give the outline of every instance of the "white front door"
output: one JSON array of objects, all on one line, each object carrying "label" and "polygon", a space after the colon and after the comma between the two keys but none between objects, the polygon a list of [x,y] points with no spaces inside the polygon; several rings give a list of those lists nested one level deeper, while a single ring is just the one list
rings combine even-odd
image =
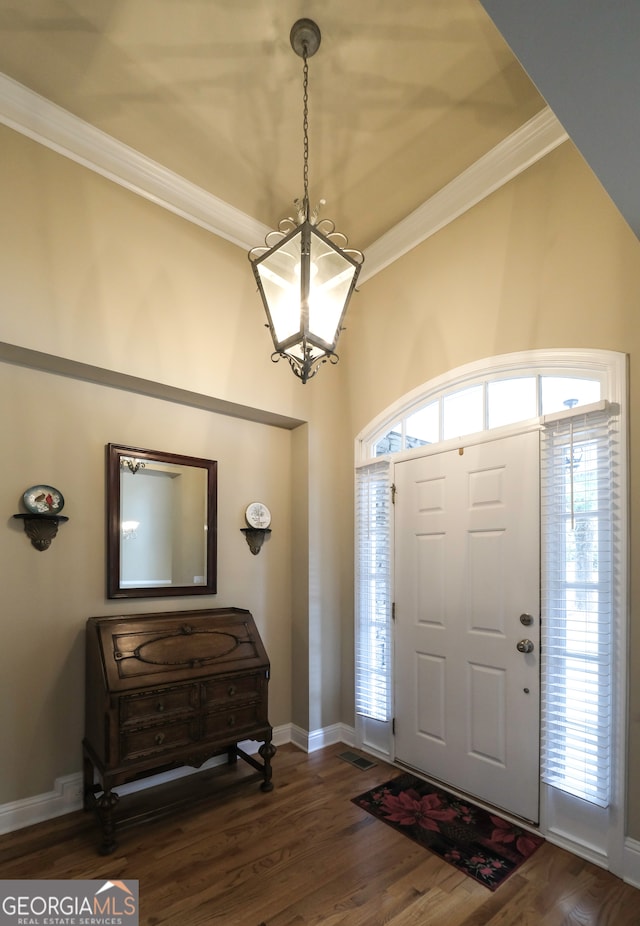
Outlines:
[{"label": "white front door", "polygon": [[539,821],[539,718],[540,696],[539,640],[539,433],[535,431],[396,464],[395,547],[396,576],[395,583],[395,752],[397,760],[449,785],[528,820]]}]

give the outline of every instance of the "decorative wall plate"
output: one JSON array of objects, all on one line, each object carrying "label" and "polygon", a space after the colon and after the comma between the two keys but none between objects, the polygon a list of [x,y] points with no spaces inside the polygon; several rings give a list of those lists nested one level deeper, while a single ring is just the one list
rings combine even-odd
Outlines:
[{"label": "decorative wall plate", "polygon": [[31,487],[24,492],[23,499],[25,506],[29,513],[34,514],[59,514],[62,510],[64,506],[64,498],[61,492],[52,486],[42,485],[37,485]]},{"label": "decorative wall plate", "polygon": [[245,517],[247,523],[250,528],[259,529],[268,529],[271,521],[271,514],[267,506],[260,502],[253,502],[246,508]]}]

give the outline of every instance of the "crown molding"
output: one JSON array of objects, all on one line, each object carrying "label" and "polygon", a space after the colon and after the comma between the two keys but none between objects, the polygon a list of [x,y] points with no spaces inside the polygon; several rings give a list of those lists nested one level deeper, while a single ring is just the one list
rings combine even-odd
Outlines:
[{"label": "crown molding", "polygon": [[492,149],[371,245],[366,252],[366,260],[359,278],[359,285],[392,263],[538,161],[568,139],[568,135],[550,109],[546,107],[535,116]]},{"label": "crown molding", "polygon": [[247,250],[263,240],[270,228],[81,119],[5,75],[0,73],[0,122],[43,145],[210,232]]},{"label": "crown molding", "polygon": [[[198,226],[246,250],[263,241],[270,228],[55,104],[0,72],[0,123],[24,135]],[[385,234],[369,247],[359,280],[360,285],[415,247],[564,142],[569,137],[549,108],[545,108]]]}]

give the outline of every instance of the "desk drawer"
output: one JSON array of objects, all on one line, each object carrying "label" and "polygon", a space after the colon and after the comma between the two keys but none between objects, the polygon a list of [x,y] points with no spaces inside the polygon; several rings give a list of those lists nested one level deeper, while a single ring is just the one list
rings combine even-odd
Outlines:
[{"label": "desk drawer", "polygon": [[194,685],[160,689],[142,694],[127,695],[120,698],[120,721],[123,725],[161,719],[165,716],[178,712],[183,713],[197,710],[198,704],[198,688]]},{"label": "desk drawer", "polygon": [[120,738],[121,750],[121,761],[127,761],[140,759],[153,755],[158,755],[174,748],[190,744],[198,740],[198,723],[193,720],[136,730],[122,730]]},{"label": "desk drawer", "polygon": [[227,704],[257,699],[262,695],[264,683],[264,677],[261,673],[246,676],[228,677],[224,679],[211,679],[203,684],[203,702],[208,709],[222,707]]},{"label": "desk drawer", "polygon": [[242,706],[238,706],[232,709],[206,714],[204,720],[204,735],[206,739],[217,739],[225,736],[230,742],[234,740],[238,733],[256,726],[259,720],[260,704],[253,703]]}]

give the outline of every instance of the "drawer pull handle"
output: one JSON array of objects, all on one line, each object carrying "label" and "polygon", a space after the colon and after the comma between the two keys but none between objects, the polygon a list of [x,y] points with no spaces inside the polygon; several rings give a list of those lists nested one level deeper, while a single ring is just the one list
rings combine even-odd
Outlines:
[{"label": "drawer pull handle", "polygon": [[228,695],[233,697],[236,693],[236,688],[234,685],[230,685],[228,689]]},{"label": "drawer pull handle", "polygon": [[155,738],[155,741],[157,745],[162,745],[165,739],[165,734],[163,733],[158,733]]},{"label": "drawer pull handle", "polygon": [[229,717],[228,722],[228,726],[231,727],[235,726],[236,721],[235,716],[233,716],[233,715]]},{"label": "drawer pull handle", "polygon": [[164,712],[164,703],[161,701],[159,701],[157,705],[157,711],[161,713]]}]

